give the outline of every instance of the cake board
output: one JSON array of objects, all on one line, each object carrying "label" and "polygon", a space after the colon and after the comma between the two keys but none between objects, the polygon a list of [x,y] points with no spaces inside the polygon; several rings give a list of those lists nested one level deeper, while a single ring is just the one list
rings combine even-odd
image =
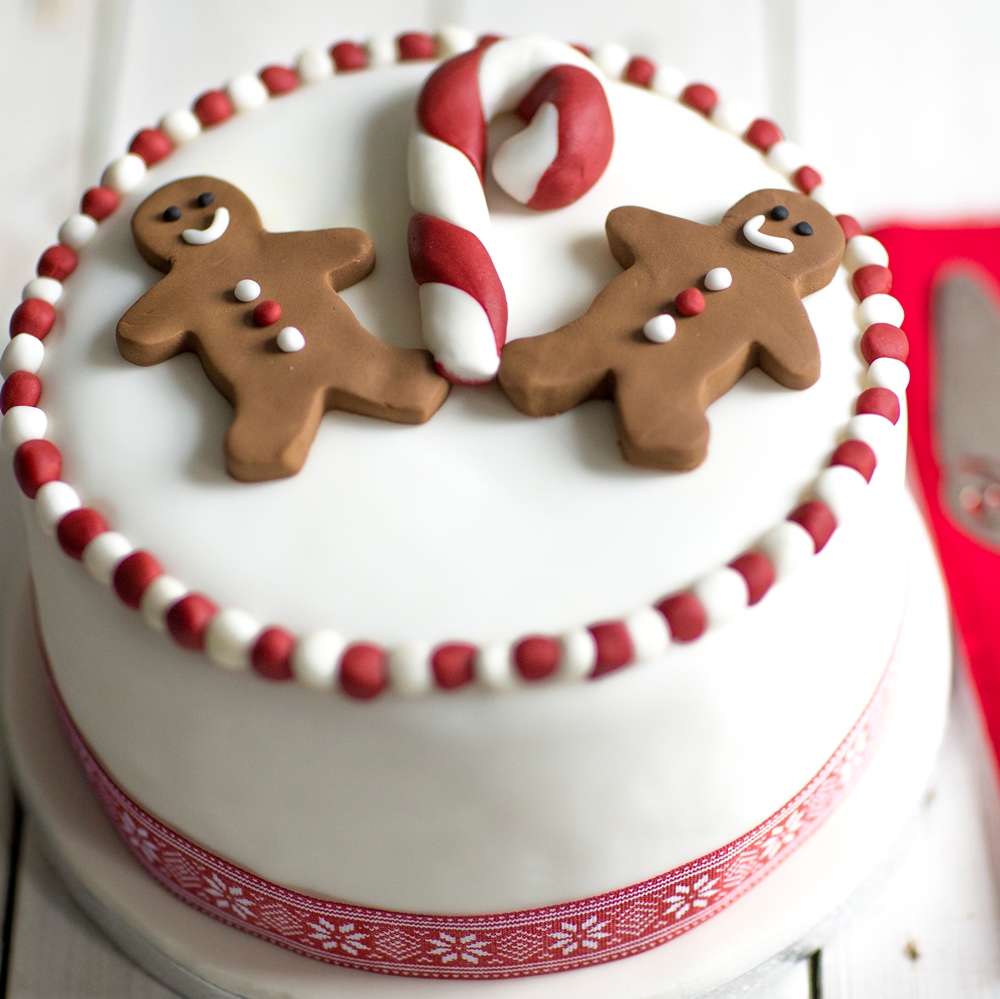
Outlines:
[{"label": "cake board", "polygon": [[818,945],[828,918],[852,896],[888,853],[916,807],[925,788],[944,729],[951,672],[951,650],[947,606],[935,556],[913,501],[906,504],[911,557],[907,606],[899,642],[893,696],[878,749],[862,775],[835,812],[795,853],[751,891],[712,919],[662,947],[628,959],[568,973],[498,981],[444,981],[386,976],[339,968],[301,957],[211,920],[170,896],[141,869],[106,819],[52,713],[28,585],[11,607],[3,652],[3,718],[9,754],[24,803],[33,816],[48,851],[74,898],[128,956],[166,985],[190,999],[280,999],[439,997],[443,999],[535,999],[605,999],[689,999],[711,992],[716,997],[747,990],[783,959],[792,960]]}]

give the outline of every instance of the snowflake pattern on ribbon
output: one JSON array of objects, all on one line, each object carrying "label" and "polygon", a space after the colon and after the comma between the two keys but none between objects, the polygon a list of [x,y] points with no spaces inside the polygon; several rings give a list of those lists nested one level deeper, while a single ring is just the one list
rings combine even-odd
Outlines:
[{"label": "snowflake pattern on ribbon", "polygon": [[433,916],[381,910],[313,898],[266,881],[219,858],[159,822],[125,794],[103,768],[71,719],[49,670],[48,679],[57,715],[107,816],[139,863],[168,891],[196,909],[231,926],[305,956],[349,968],[405,976],[444,979],[502,979],[566,971],[628,957],[662,945],[728,907],[774,869],[819,827],[860,775],[875,746],[889,703],[893,666],[891,662],[859,720],[813,779],[790,801],[754,829],[716,851],[645,882],[580,901],[522,911],[479,916]]}]

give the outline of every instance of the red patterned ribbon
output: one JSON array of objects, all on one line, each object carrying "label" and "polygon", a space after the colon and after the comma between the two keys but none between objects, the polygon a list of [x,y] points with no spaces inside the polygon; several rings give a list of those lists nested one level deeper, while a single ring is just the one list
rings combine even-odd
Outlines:
[{"label": "red patterned ribbon", "polygon": [[499,979],[566,971],[631,956],[661,945],[718,914],[766,876],[814,832],[845,795],[871,755],[887,711],[892,660],[862,715],[822,768],[803,789],[756,828],[714,852],[642,883],[574,902],[521,911],[474,916],[423,915],[369,908],[310,897],[268,882],[206,851],[155,819],[127,795],[105,771],[72,720],[50,672],[49,677],[56,713],[106,814],[138,861],[159,883],[179,899],[226,924],[300,954],[344,967],[405,976],[447,979]]}]

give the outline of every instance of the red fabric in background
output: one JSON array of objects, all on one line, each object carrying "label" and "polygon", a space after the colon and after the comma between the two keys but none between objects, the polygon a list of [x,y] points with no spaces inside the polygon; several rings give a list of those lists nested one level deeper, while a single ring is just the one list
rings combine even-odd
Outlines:
[{"label": "red fabric in background", "polygon": [[1000,219],[978,225],[970,223],[959,227],[887,226],[871,233],[887,248],[893,277],[892,295],[901,302],[905,315],[903,326],[909,338],[911,379],[907,393],[909,410],[911,450],[921,485],[925,508],[938,549],[950,593],[958,633],[976,686],[995,755],[1000,760],[1000,555],[965,533],[942,504],[942,476],[935,436],[936,367],[931,336],[931,295],[937,277],[952,264],[969,260],[990,274],[1000,285]]}]

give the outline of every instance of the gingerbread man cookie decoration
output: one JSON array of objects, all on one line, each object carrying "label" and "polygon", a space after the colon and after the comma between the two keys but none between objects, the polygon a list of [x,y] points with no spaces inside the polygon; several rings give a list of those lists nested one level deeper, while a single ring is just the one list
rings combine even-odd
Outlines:
[{"label": "gingerbread man cookie decoration", "polygon": [[123,358],[138,365],[153,365],[186,351],[196,352],[208,377],[236,410],[224,444],[228,474],[242,481],[262,481],[293,475],[302,468],[324,412],[334,409],[411,425],[427,421],[445,401],[450,384],[436,373],[428,351],[390,346],[367,331],[337,293],[365,278],[375,266],[374,248],[367,234],[350,228],[274,233],[265,231],[253,202],[235,186],[214,177],[190,177],[163,186],[142,202],[131,220],[136,247],[147,262],[166,274],[118,321],[117,342]]},{"label": "gingerbread man cookie decoration", "polygon": [[756,365],[782,386],[799,390],[810,387],[820,376],[818,343],[801,299],[829,284],[842,258],[846,240],[837,220],[819,204],[799,192],[761,189],[732,206],[718,225],[710,226],[639,207],[620,207],[610,213],[605,226],[611,251],[624,270],[599,293],[586,314],[555,331],[510,342],[503,349],[499,377],[502,388],[519,411],[532,416],[558,415],[592,397],[615,400],[622,453],[633,464],[663,470],[690,470],[706,457],[709,434],[706,408]]}]

